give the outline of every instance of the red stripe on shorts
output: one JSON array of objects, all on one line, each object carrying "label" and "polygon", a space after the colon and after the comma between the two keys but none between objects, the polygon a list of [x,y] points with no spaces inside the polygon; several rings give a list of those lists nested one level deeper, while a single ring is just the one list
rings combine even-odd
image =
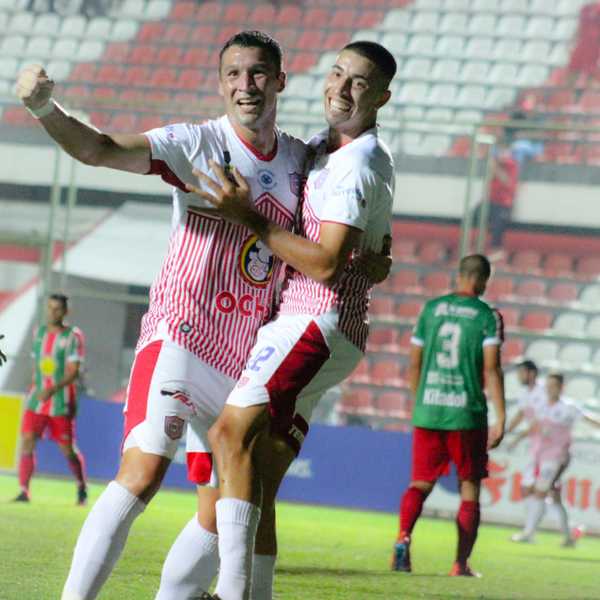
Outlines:
[{"label": "red stripe on shorts", "polygon": [[187,455],[188,479],[192,482],[198,485],[205,485],[210,483],[213,466],[212,454],[205,452],[188,452]]},{"label": "red stripe on shorts", "polygon": [[136,357],[133,366],[128,390],[123,441],[124,443],[132,429],[144,421],[146,416],[148,397],[149,390],[157,361],[162,347],[162,340],[151,343],[142,349]]},{"label": "red stripe on shorts", "polygon": [[330,352],[319,328],[312,320],[302,335],[271,377],[265,386],[270,398],[269,410],[273,420],[273,428],[285,434],[292,423],[295,411],[295,402],[302,389],[313,379],[330,356]]}]

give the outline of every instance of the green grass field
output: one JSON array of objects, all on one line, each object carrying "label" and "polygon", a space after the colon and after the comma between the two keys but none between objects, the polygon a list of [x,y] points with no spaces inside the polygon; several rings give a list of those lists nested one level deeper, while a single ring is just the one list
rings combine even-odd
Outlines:
[{"label": "green grass field", "polygon": [[[519,545],[509,542],[510,528],[482,526],[472,565],[484,575],[481,579],[447,578],[455,548],[455,528],[453,523],[436,520],[421,520],[415,532],[413,547],[413,575],[391,573],[387,567],[396,527],[396,516],[287,504],[280,504],[279,509],[280,554],[276,579],[276,598],[283,600],[354,600],[465,599],[592,600],[600,598],[600,539],[584,538],[576,549],[560,549],[557,534],[539,534],[536,545]],[[0,476],[0,600],[58,600],[76,538],[87,510],[74,506],[74,484],[67,481],[39,478],[33,480],[33,502],[27,505],[9,503],[17,490],[15,477]],[[191,494],[163,490],[133,527],[125,553],[99,598],[107,600],[152,599],[158,583],[162,561],[171,543],[194,510],[194,500]],[[91,485],[91,502],[101,493],[102,485]]]}]

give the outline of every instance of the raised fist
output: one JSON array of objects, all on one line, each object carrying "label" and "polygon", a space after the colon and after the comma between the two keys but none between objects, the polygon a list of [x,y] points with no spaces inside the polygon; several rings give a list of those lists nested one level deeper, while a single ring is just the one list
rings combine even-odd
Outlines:
[{"label": "raised fist", "polygon": [[38,109],[46,105],[52,93],[55,83],[48,76],[43,67],[39,65],[30,65],[23,70],[19,75],[16,86],[16,95],[23,103],[27,107],[34,110]]}]

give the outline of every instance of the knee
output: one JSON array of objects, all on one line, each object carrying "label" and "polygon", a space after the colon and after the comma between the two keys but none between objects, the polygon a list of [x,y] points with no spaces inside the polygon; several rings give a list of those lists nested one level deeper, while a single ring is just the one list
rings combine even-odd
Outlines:
[{"label": "knee", "polygon": [[208,433],[208,437],[210,445],[217,458],[232,457],[239,457],[247,451],[244,444],[244,437],[243,432],[237,430],[234,424],[226,419],[219,419],[210,429]]},{"label": "knee", "polygon": [[30,454],[34,452],[35,446],[35,439],[34,435],[30,434],[24,434],[21,439],[21,454]]},{"label": "knee", "polygon": [[148,461],[138,461],[131,463],[122,464],[116,477],[116,481],[145,503],[149,502],[159,489],[166,469],[162,462],[157,460],[152,460]]},{"label": "knee", "polygon": [[412,481],[409,487],[415,488],[422,492],[426,497],[430,494],[434,486],[434,482],[418,481]]}]

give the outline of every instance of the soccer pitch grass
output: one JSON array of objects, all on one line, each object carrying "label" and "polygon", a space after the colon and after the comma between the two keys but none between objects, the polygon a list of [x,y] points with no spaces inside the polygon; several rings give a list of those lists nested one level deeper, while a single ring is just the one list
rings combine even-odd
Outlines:
[{"label": "soccer pitch grass", "polygon": [[[507,541],[513,530],[483,525],[471,564],[484,575],[481,579],[447,578],[455,548],[455,527],[453,522],[425,519],[417,525],[413,547],[413,574],[392,573],[387,568],[396,527],[396,517],[392,515],[342,510],[281,503],[278,508],[280,552],[276,575],[275,598],[282,600],[360,600],[461,599],[595,600],[600,598],[600,539],[584,538],[575,549],[560,549],[558,534],[539,534],[536,545],[518,545]],[[29,504],[10,503],[18,489],[15,477],[0,476],[0,600],[59,600],[75,541],[88,509],[75,506],[75,487],[73,482],[37,477],[32,482],[33,501]],[[193,513],[195,503],[192,493],[162,491],[134,525],[123,556],[100,596],[101,600],[125,600],[152,599],[156,591],[163,559],[177,534]],[[91,503],[97,498],[104,485],[91,484]]]}]

